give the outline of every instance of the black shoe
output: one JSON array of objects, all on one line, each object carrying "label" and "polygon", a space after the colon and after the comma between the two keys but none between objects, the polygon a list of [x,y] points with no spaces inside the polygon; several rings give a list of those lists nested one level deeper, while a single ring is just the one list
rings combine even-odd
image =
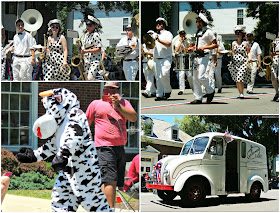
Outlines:
[{"label": "black shoe", "polygon": [[278,99],[277,97],[276,102],[279,102],[279,98]]},{"label": "black shoe", "polygon": [[150,95],[152,96],[150,97],[156,97],[156,94],[154,93]]},{"label": "black shoe", "polygon": [[155,101],[160,101],[167,100],[167,98],[163,96],[164,97],[157,97],[156,96]]},{"label": "black shoe", "polygon": [[207,98],[207,102],[208,104],[211,103],[214,97],[215,91],[212,93],[208,94]]},{"label": "black shoe", "polygon": [[202,96],[204,97],[202,98],[207,98],[208,96],[208,94],[206,94]]},{"label": "black shoe", "polygon": [[222,91],[222,89],[218,89],[218,92],[216,93],[221,93]]},{"label": "black shoe", "polygon": [[142,96],[144,96],[145,98],[149,98],[152,97],[148,95],[148,94],[144,92],[143,94],[142,92]]},{"label": "black shoe", "polygon": [[200,100],[195,100],[191,102],[189,103],[191,104],[202,104],[202,101]]},{"label": "black shoe", "polygon": [[164,96],[168,99],[171,95],[171,93],[165,93]]},{"label": "black shoe", "polygon": [[278,97],[279,99],[279,94],[275,94],[274,99],[273,97],[273,101],[277,101]]},{"label": "black shoe", "polygon": [[183,92],[181,91],[179,91],[178,95],[183,95]]},{"label": "black shoe", "polygon": [[247,91],[247,94],[254,94],[253,91]]}]

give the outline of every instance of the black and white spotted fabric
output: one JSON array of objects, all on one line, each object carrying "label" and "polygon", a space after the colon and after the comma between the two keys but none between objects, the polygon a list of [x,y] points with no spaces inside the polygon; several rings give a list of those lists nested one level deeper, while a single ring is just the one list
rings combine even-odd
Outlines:
[{"label": "black and white spotted fabric", "polygon": [[70,76],[65,76],[60,72],[60,68],[63,64],[64,55],[63,50],[63,48],[61,40],[60,41],[61,36],[58,36],[57,41],[56,40],[53,44],[50,39],[49,44],[50,52],[45,64],[43,72],[44,76],[44,81],[66,81],[70,80]]},{"label": "black and white spotted fabric", "polygon": [[[6,55],[4,54],[2,54],[1,61],[1,80],[5,80],[5,74],[6,68],[5,70],[6,62]],[[2,49],[1,50],[2,52]]]},{"label": "black and white spotted fabric", "polygon": [[246,52],[245,42],[241,42],[243,43],[239,46],[236,44],[234,48],[234,53],[232,62],[228,65],[228,68],[230,72],[232,79],[236,82],[240,82],[249,83],[251,74],[247,69],[246,64],[247,59],[248,61],[247,50]]},{"label": "black and white spotted fabric", "polygon": [[48,141],[42,146],[33,152],[38,162],[54,155],[54,159],[58,158],[62,158],[66,161],[66,165],[63,170],[60,171],[53,189],[51,206],[53,212],[76,212],[80,204],[86,211],[93,212],[97,211],[110,212],[111,210],[107,202],[106,196],[101,189],[101,178],[96,149],[93,142],[91,133],[86,115],[80,108],[79,102],[75,94],[64,88],[52,89],[54,94],[52,96],[43,98],[43,104],[47,114],[53,116],[58,124],[58,128],[54,135],[50,137]]},{"label": "black and white spotted fabric", "polygon": [[[98,72],[100,68],[101,54],[103,53],[99,52],[96,52],[98,53],[86,53],[84,56],[84,73],[87,77],[90,72],[93,76],[93,80],[95,80],[97,72]],[[102,46],[101,42],[101,38],[97,30],[93,30],[95,31],[91,33],[92,34],[86,33],[82,42],[83,46],[83,49],[90,49],[100,47]]]}]

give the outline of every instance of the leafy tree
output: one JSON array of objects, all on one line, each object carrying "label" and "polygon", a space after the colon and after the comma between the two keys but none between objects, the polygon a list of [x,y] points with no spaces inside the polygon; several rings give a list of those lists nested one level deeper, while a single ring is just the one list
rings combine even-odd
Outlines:
[{"label": "leafy tree", "polygon": [[97,4],[98,8],[101,9],[105,9],[106,15],[108,16],[110,11],[121,10],[132,14],[132,16],[134,16],[139,13],[139,2],[135,1],[99,1]]},{"label": "leafy tree", "polygon": [[254,34],[254,39],[264,47],[265,47],[265,55],[268,55],[269,45],[271,42],[271,40],[266,39],[266,32],[269,32],[278,35],[279,29],[278,27],[279,23],[279,3],[277,2],[262,2],[256,1],[258,2],[243,2],[249,7],[246,11],[246,16],[248,17],[252,17],[255,19],[259,19],[259,20],[255,29],[254,30],[255,36]]},{"label": "leafy tree", "polygon": [[217,131],[217,126],[212,124],[211,122],[205,122],[205,121],[201,116],[191,115],[186,115],[181,119],[179,119],[175,118],[175,124],[178,125],[181,130],[188,134],[192,136],[194,136],[201,133],[212,131]]}]

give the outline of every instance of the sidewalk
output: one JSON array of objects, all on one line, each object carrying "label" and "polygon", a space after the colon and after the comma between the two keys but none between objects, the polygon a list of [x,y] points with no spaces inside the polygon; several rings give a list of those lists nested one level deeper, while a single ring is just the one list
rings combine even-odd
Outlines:
[{"label": "sidewalk", "polygon": [[[1,208],[3,212],[51,212],[51,200],[43,199],[28,197],[13,195],[6,194],[3,204]],[[80,205],[77,211],[78,212],[86,212]],[[115,212],[119,212],[119,209],[115,209]],[[121,210],[124,211],[128,211],[125,209]]]}]

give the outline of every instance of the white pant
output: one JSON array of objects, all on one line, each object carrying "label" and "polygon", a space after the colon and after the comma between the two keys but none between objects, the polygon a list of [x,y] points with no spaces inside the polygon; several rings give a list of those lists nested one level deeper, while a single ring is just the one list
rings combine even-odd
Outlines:
[{"label": "white pant", "polygon": [[154,83],[154,71],[152,71],[148,70],[148,65],[147,63],[143,63],[143,71],[147,84],[146,83],[145,93],[149,95],[154,94],[156,93],[156,89]]},{"label": "white pant", "polygon": [[256,62],[252,62],[253,64],[251,72],[251,78],[250,83],[248,83],[247,87],[247,91],[253,91],[253,87],[254,85],[257,72],[258,68],[258,65],[257,60]]},{"label": "white pant", "polygon": [[139,69],[139,66],[138,61],[134,60],[135,61],[123,61],[123,69],[125,76],[126,80],[129,81],[135,81],[137,73]]},{"label": "white pant", "polygon": [[214,92],[214,88],[210,86],[209,80],[207,76],[206,69],[208,64],[209,58],[207,57],[197,57],[194,59],[195,67],[193,73],[193,88],[194,96],[196,100],[202,100],[203,96],[202,89],[202,84],[205,88],[206,93],[209,94]]},{"label": "white pant", "polygon": [[13,77],[14,81],[30,81],[32,80],[32,76],[33,66],[31,65],[31,61],[32,57],[26,57],[22,58],[18,57],[14,57],[13,60]]},{"label": "white pant", "polygon": [[192,71],[178,71],[179,79],[179,90],[183,92],[185,88],[185,75],[187,76],[188,82],[190,86],[191,89],[193,89],[193,82]]},{"label": "white pant", "polygon": [[170,72],[172,57],[167,57],[169,58],[159,59],[154,59],[154,68],[157,87],[157,92],[156,96],[159,97],[163,97],[165,93],[171,93],[172,91],[172,89],[170,83]]},{"label": "white pant", "polygon": [[218,58],[217,63],[217,67],[215,69],[215,77],[216,87],[219,89],[223,88],[222,87],[222,76],[221,72],[222,64],[222,58]]}]

